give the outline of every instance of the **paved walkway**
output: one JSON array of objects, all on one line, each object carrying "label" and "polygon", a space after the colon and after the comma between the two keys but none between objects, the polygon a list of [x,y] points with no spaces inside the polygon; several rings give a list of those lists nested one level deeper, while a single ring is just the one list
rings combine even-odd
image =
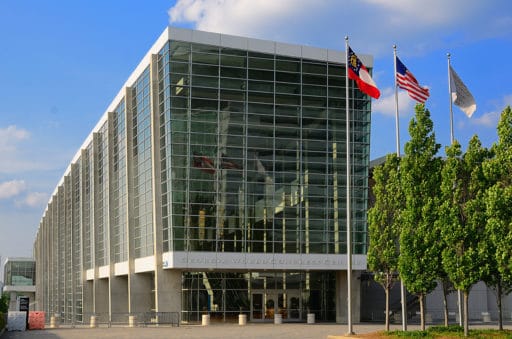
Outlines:
[{"label": "paved walkway", "polygon": [[[20,339],[51,339],[64,338],[68,339],[91,338],[140,338],[144,339],[171,338],[199,339],[208,338],[241,338],[245,339],[282,338],[325,339],[329,336],[343,336],[347,331],[347,326],[340,324],[282,324],[278,325],[270,324],[257,324],[251,323],[245,326],[240,326],[236,324],[213,324],[209,326],[191,325],[183,325],[179,327],[156,327],[140,328],[116,327],[108,328],[104,327],[96,328],[66,328],[39,330],[20,332],[5,332],[0,339],[9,339],[13,338]],[[354,324],[353,328],[356,334],[370,333],[383,330],[384,324],[363,324]],[[471,325],[472,328],[498,328],[496,323],[478,324]],[[391,325],[392,330],[401,329],[401,325]],[[408,325],[410,330],[418,329],[419,325]],[[512,329],[512,324],[506,324],[506,329]]]}]

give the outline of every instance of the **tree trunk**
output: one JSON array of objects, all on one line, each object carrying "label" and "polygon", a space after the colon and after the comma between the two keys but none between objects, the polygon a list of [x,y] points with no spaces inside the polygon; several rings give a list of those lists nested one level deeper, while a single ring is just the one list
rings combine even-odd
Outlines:
[{"label": "tree trunk", "polygon": [[448,325],[448,309],[447,296],[447,292],[446,283],[444,280],[442,284],[443,286],[443,297],[444,315],[444,324],[446,328]]},{"label": "tree trunk", "polygon": [[420,309],[420,327],[421,331],[425,331],[425,323],[424,304],[424,295],[422,294],[419,295]]},{"label": "tree trunk", "polygon": [[463,324],[464,328],[464,335],[466,338],[469,334],[469,330],[468,303],[469,291],[465,290],[467,291],[463,291],[464,313],[464,320]]},{"label": "tree trunk", "polygon": [[389,294],[390,290],[389,287],[386,287],[385,292],[385,302],[386,306],[385,309],[385,330],[388,331],[390,330],[389,311]]},{"label": "tree trunk", "polygon": [[405,287],[403,283],[403,280],[400,281],[401,296],[401,300],[402,320],[402,329],[403,331],[407,331],[407,305],[407,300]]},{"label": "tree trunk", "polygon": [[498,318],[498,326],[500,331],[503,331],[503,327],[502,310],[502,300],[501,302],[502,294],[502,289],[501,280],[498,280],[497,287],[497,298]]}]

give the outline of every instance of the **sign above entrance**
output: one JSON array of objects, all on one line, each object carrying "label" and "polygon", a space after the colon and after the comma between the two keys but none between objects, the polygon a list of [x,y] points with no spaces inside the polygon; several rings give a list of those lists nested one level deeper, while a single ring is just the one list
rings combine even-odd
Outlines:
[{"label": "sign above entrance", "polygon": [[[165,252],[162,258],[163,264],[163,268],[224,269],[248,269],[309,270],[347,270],[347,258],[345,254],[299,254],[245,253],[190,252]],[[367,266],[367,262],[366,255],[352,255],[352,267],[356,270],[365,270]]]}]

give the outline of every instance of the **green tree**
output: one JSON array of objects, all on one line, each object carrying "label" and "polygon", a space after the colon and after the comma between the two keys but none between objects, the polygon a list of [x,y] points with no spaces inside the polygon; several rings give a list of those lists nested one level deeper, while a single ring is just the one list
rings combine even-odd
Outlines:
[{"label": "green tree", "polygon": [[503,330],[501,301],[502,295],[510,292],[512,285],[512,211],[510,207],[512,202],[512,160],[512,111],[509,105],[503,110],[497,128],[498,140],[491,148],[495,156],[484,164],[484,173],[490,185],[483,200],[485,204],[487,220],[485,232],[485,240],[480,252],[487,257],[483,279],[490,286],[494,287],[497,292],[497,300],[499,315],[499,329]]},{"label": "green tree", "polygon": [[367,255],[368,265],[369,269],[374,273],[374,279],[385,289],[385,330],[389,332],[389,292],[398,279],[399,238],[400,230],[399,214],[403,207],[404,203],[400,188],[399,171],[400,160],[396,154],[389,154],[386,158],[385,163],[375,168],[373,172],[373,178],[375,182],[373,186],[373,190],[375,198],[375,205],[368,211],[369,233],[369,246]]},{"label": "green tree", "polygon": [[464,335],[467,336],[469,332],[468,321],[468,298],[471,287],[481,279],[480,268],[484,262],[478,250],[484,233],[484,225],[481,221],[485,211],[479,208],[478,197],[484,193],[486,187],[481,164],[488,158],[488,151],[482,147],[479,138],[474,136],[471,140],[467,151],[462,158],[461,145],[457,142],[446,149],[447,157],[442,170],[441,193],[441,201],[437,228],[441,230],[444,245],[442,252],[442,262],[444,270],[455,287],[463,292],[464,300]]},{"label": "green tree", "polygon": [[510,188],[504,190],[497,186],[493,186],[488,190],[482,203],[486,211],[487,221],[485,228],[485,235],[484,240],[480,247],[480,252],[485,261],[483,268],[482,279],[487,285],[496,291],[496,297],[498,312],[498,324],[499,330],[503,330],[502,302],[501,301],[503,296],[509,294],[512,290],[512,282],[510,276],[510,262],[505,262],[510,259],[510,253],[506,253],[505,250],[508,246],[510,252],[510,243],[506,244],[505,241],[511,241],[510,236],[510,226],[505,226],[503,220],[510,218],[509,212],[512,192]]},{"label": "green tree", "polygon": [[9,304],[9,294],[7,293],[3,293],[0,297],[0,313],[6,314],[8,312]]},{"label": "green tree", "polygon": [[421,330],[425,330],[424,301],[425,296],[437,286],[436,280],[439,275],[441,243],[439,242],[440,234],[434,226],[437,215],[440,175],[442,162],[436,155],[440,147],[436,142],[430,113],[422,104],[418,104],[415,109],[416,113],[409,125],[410,140],[405,144],[405,155],[401,161],[401,184],[406,203],[401,217],[402,223],[402,230],[400,238],[400,247],[399,268],[400,276],[408,290],[418,296],[420,304]]}]

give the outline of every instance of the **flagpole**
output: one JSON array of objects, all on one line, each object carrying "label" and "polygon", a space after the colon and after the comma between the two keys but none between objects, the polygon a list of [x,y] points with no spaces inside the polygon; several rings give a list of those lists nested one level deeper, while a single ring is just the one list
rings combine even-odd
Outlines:
[{"label": "flagpole", "polygon": [[398,99],[398,90],[397,79],[396,72],[397,74],[396,59],[397,56],[396,51],[396,45],[393,45],[394,61],[394,65],[395,93],[395,116],[396,124],[395,122],[396,128],[396,151],[397,157],[400,157],[400,146],[399,139],[400,141],[399,130],[399,120]]},{"label": "flagpole", "polygon": [[347,334],[353,334],[352,321],[352,298],[351,293],[352,271],[351,224],[351,170],[350,133],[350,117],[349,102],[350,104],[349,95],[349,53],[348,36],[345,36],[346,64],[346,84],[345,82],[346,90],[346,226],[347,238],[346,242],[347,246],[347,327],[348,325]]},{"label": "flagpole", "polygon": [[[451,54],[447,53],[448,75],[449,103],[450,101],[450,144],[453,145],[454,143],[454,139],[453,118],[453,103],[452,99],[451,76],[451,62],[450,64],[451,58]],[[462,314],[461,291],[459,288],[457,291],[457,300],[459,315],[459,325],[463,327]]]},{"label": "flagpole", "polygon": [[[394,63],[394,68],[395,90],[395,116],[396,124],[395,122],[396,128],[396,154],[399,159],[400,157],[400,145],[399,122],[398,96],[397,68],[396,63],[397,54],[396,51],[396,45],[393,45]],[[402,313],[402,331],[407,331],[407,316],[406,293],[402,278],[400,278],[401,303]]]},{"label": "flagpole", "polygon": [[451,85],[450,58],[451,57],[450,53],[447,53],[448,73],[448,83],[450,108],[450,143],[453,144],[454,140],[453,122],[452,93]]}]

